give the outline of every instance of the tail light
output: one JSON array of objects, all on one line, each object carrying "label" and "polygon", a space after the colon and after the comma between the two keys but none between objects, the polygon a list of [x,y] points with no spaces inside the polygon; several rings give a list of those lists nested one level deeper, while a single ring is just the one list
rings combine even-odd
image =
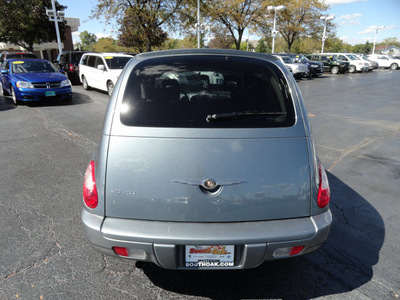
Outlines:
[{"label": "tail light", "polygon": [[330,189],[328,180],[326,172],[321,163],[318,163],[318,174],[319,178],[318,189],[318,196],[317,201],[319,208],[323,208],[327,206],[330,200]]},{"label": "tail light", "polygon": [[88,166],[86,170],[85,175],[83,189],[83,197],[85,205],[89,208],[93,209],[97,207],[98,203],[98,196],[95,178],[95,172],[94,161],[91,161]]},{"label": "tail light", "polygon": [[73,72],[74,70],[75,72],[75,68],[74,64],[70,63],[69,66],[69,71]]}]

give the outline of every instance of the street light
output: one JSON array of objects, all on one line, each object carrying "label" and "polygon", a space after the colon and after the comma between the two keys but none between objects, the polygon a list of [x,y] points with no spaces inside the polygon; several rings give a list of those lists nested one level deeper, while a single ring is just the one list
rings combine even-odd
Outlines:
[{"label": "street light", "polygon": [[322,40],[322,46],[321,53],[325,52],[324,51],[324,47],[325,41],[327,39],[326,32],[327,21],[330,20],[332,20],[336,17],[333,15],[329,15],[331,16],[321,16],[320,18],[321,20],[325,20],[324,25],[324,30]]},{"label": "street light", "polygon": [[55,22],[55,26],[57,38],[57,41],[59,49],[59,53],[62,53],[62,47],[60,37],[58,22],[63,22],[63,19],[65,15],[64,11],[57,11],[56,9],[54,0],[52,0],[52,9],[46,9],[46,15],[49,16],[49,20]]},{"label": "street light", "polygon": [[280,11],[286,8],[286,6],[282,5],[278,5],[280,6],[268,6],[267,9],[270,10],[274,10],[274,18],[272,34],[273,39],[272,48],[272,53],[274,53],[275,45],[275,38],[278,32],[276,30],[276,12],[279,11]]},{"label": "street light", "polygon": [[376,38],[377,36],[378,30],[385,28],[385,26],[377,26],[376,29],[374,41],[372,54],[376,54],[374,53],[375,51]]}]

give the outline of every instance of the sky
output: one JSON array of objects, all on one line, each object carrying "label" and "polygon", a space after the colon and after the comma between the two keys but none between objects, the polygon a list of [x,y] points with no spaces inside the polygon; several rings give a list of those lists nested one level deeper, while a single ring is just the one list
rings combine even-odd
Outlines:
[{"label": "sky", "polygon": [[[385,28],[379,30],[376,37],[377,43],[382,42],[385,38],[396,37],[400,40],[400,0],[322,0],[331,6],[325,15],[334,15],[335,19],[333,21],[336,25],[337,36],[347,43],[353,45],[362,43],[363,45],[367,40],[373,44],[377,26],[385,26]],[[96,5],[97,0],[57,0],[61,4],[67,6],[65,13],[66,17],[80,18],[80,23],[79,32],[74,32],[73,35],[74,42],[79,41],[79,33],[86,30],[90,33],[94,33],[99,38],[108,36],[117,37],[117,28],[107,25],[101,20],[89,19],[91,12]],[[170,37],[174,33],[169,33]]]}]

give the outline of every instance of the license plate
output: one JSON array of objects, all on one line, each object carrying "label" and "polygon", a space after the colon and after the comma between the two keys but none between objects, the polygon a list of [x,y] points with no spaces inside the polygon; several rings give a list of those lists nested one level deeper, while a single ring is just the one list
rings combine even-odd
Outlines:
[{"label": "license plate", "polygon": [[50,96],[56,96],[56,95],[55,91],[46,91],[45,94],[45,96],[49,97]]},{"label": "license plate", "polygon": [[191,268],[206,267],[230,267],[234,266],[234,245],[185,245],[185,266]]}]

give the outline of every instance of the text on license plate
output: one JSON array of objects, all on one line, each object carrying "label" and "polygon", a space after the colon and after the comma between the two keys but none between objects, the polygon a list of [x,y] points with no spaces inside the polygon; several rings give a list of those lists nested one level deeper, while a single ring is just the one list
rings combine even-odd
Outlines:
[{"label": "text on license plate", "polygon": [[45,94],[45,96],[56,96],[56,95],[55,91],[46,91]]},{"label": "text on license plate", "polygon": [[185,263],[186,267],[230,267],[234,266],[234,252],[235,248],[234,245],[185,245]]}]

